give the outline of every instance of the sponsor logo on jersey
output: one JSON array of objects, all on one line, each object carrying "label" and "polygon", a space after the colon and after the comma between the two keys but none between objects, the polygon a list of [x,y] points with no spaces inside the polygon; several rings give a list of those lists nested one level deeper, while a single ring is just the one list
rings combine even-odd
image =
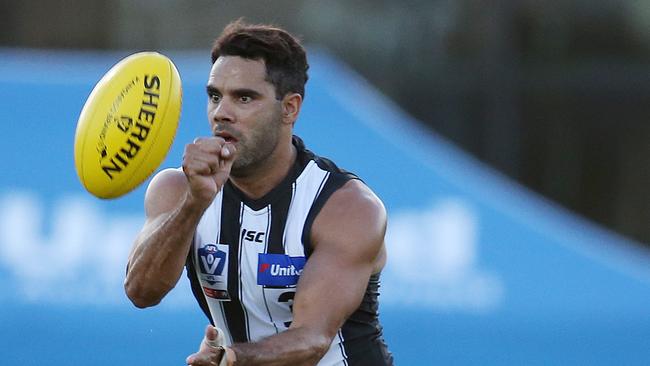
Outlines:
[{"label": "sponsor logo on jersey", "polygon": [[265,286],[295,286],[303,270],[306,261],[305,257],[293,257],[283,254],[270,254],[260,253],[258,256],[258,265],[257,284]]},{"label": "sponsor logo on jersey", "polygon": [[206,296],[214,299],[221,300],[230,300],[229,293],[225,290],[217,290],[207,287],[203,287],[203,290]]}]

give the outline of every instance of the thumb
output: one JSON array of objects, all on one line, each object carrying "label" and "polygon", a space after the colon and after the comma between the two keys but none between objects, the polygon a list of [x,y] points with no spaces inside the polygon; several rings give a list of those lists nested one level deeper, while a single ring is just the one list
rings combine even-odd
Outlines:
[{"label": "thumb", "polygon": [[213,344],[216,340],[218,334],[215,327],[208,325],[206,328],[205,332],[205,336],[206,342],[212,346],[212,345],[216,347],[219,345]]},{"label": "thumb", "polygon": [[225,345],[225,341],[223,333],[220,329],[215,327],[209,324],[206,328],[205,335],[204,339],[207,346],[213,348]]},{"label": "thumb", "polygon": [[208,325],[205,330],[204,338],[203,339],[200,345],[199,349],[199,353],[208,350],[212,348],[218,347],[219,346],[214,344],[216,337],[217,339],[216,330],[210,325]]}]

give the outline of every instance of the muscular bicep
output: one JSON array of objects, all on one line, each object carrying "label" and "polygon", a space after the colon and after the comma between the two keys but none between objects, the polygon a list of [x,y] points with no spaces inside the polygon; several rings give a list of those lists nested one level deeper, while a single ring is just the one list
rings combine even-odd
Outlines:
[{"label": "muscular bicep", "polygon": [[187,189],[187,182],[184,173],[178,169],[165,169],[154,176],[149,185],[145,194],[144,206],[145,212],[145,221],[143,226],[138,234],[129,256],[129,262],[137,249],[140,239],[149,235],[153,228],[157,227],[161,221],[165,219],[166,215],[177,207],[179,203],[186,193]]},{"label": "muscular bicep", "polygon": [[187,180],[181,169],[165,169],[157,174],[150,183],[145,194],[144,204],[146,219],[154,219],[161,215],[174,209],[187,192]]},{"label": "muscular bicep", "polygon": [[291,327],[303,327],[314,328],[331,338],[353,312],[360,305],[372,271],[372,266],[370,262],[363,263],[342,259],[334,253],[322,253],[314,252],[302,274],[294,300],[294,318]]},{"label": "muscular bicep", "polygon": [[181,275],[196,227],[203,211],[185,205],[187,193],[187,182],[183,172],[175,169],[167,169],[157,174],[149,185],[145,198],[146,221],[135,239],[129,256],[124,286],[127,295],[137,307],[146,307],[156,305],[174,287]]},{"label": "muscular bicep", "polygon": [[315,220],[312,229],[313,252],[306,264],[300,279],[294,301],[294,320],[291,327],[306,327],[311,328],[332,338],[345,321],[360,305],[371,275],[381,269],[385,260],[385,251],[383,241],[386,225],[386,216],[383,206],[377,197],[359,181],[351,181],[340,190],[333,194]]}]

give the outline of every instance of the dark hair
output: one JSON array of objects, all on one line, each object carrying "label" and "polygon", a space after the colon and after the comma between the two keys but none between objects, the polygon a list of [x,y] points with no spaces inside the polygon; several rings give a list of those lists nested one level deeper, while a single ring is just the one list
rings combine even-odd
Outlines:
[{"label": "dark hair", "polygon": [[266,67],[266,80],[275,85],[276,97],[279,101],[289,92],[299,93],[304,99],[304,89],[308,78],[307,71],[309,67],[305,50],[296,38],[282,29],[268,25],[253,25],[245,23],[240,19],[226,26],[222,33],[215,41],[211,51],[212,64],[221,56],[239,56],[247,59],[264,60]]}]

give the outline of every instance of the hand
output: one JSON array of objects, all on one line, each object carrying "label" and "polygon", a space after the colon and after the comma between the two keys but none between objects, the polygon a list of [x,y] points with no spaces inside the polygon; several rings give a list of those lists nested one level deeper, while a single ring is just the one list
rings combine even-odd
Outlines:
[{"label": "hand", "polygon": [[196,138],[193,143],[186,145],[182,164],[183,170],[188,180],[190,189],[189,193],[193,202],[197,203],[204,208],[208,207],[216,195],[222,188],[229,176],[236,152],[235,145],[226,142],[223,138],[217,137],[210,137],[208,138]]},{"label": "hand", "polygon": [[[195,366],[218,366],[222,365],[222,361],[225,361],[225,352],[223,347],[224,345],[224,340],[223,333],[218,328],[208,325],[205,331],[205,335],[202,341],[198,352],[187,357],[186,362],[188,365]],[[223,362],[224,366],[227,363]]]}]

